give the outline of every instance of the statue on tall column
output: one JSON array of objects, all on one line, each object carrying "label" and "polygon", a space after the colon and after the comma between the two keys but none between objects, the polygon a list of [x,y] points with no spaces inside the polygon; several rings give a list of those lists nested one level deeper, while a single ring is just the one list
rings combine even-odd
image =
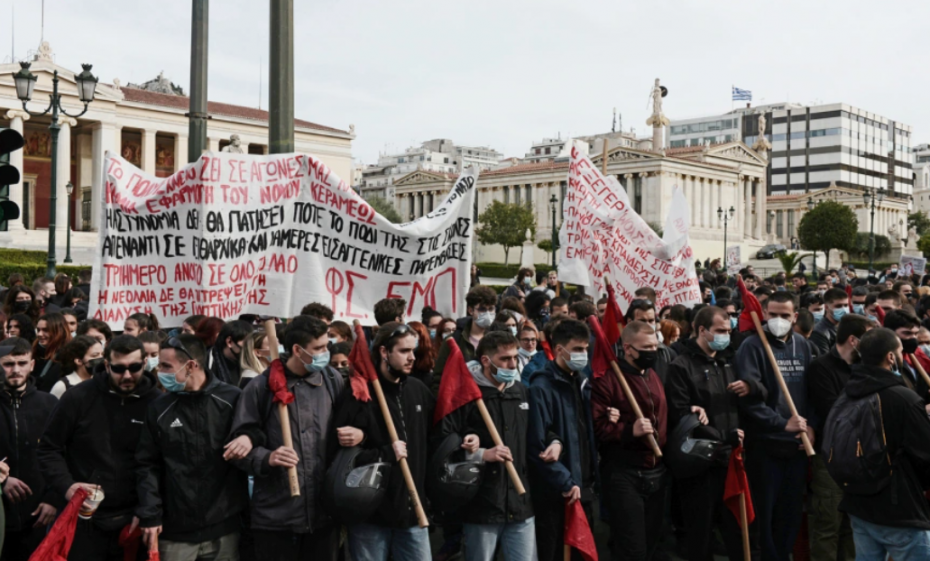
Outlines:
[{"label": "statue on tall column", "polygon": [[651,94],[653,102],[653,113],[648,120],[646,124],[655,127],[661,127],[669,125],[669,121],[662,112],[662,99],[669,93],[665,86],[660,85],[660,79],[656,78],[655,81],[654,87]]}]

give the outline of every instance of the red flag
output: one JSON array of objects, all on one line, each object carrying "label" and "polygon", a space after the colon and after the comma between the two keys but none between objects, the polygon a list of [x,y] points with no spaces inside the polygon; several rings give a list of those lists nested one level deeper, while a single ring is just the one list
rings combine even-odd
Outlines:
[{"label": "red flag", "polygon": [[761,321],[763,314],[761,305],[755,295],[750,292],[745,285],[741,276],[737,275],[737,287],[741,295],[743,306],[743,310],[739,317],[738,328],[740,332],[750,331],[756,328],[751,316],[751,312],[755,311]]},{"label": "red flag", "polygon": [[471,402],[482,398],[481,392],[466,364],[462,353],[453,338],[447,340],[450,350],[441,379],[434,415],[434,423],[438,423],[443,418],[457,409]]},{"label": "red flag", "polygon": [[564,544],[578,550],[586,561],[598,561],[598,556],[596,546],[587,518],[581,505],[581,501],[576,501],[570,505],[566,499],[565,515]]},{"label": "red flag", "polygon": [[66,561],[74,539],[78,515],[81,505],[89,494],[82,488],[78,488],[61,514],[57,519],[49,532],[37,548],[29,558],[29,561]]},{"label": "red flag", "polygon": [[748,481],[742,457],[742,446],[737,446],[731,453],[724,491],[724,502],[737,519],[737,523],[741,525],[740,506],[740,495],[744,495],[746,504],[747,522],[752,523],[755,517],[755,515],[750,493]]},{"label": "red flag", "polygon": [[607,371],[611,369],[611,362],[616,360],[616,356],[611,345],[608,341],[604,331],[597,319],[596,315],[588,316],[588,323],[595,337],[595,343],[592,361],[592,369],[594,378],[598,378],[604,375]]},{"label": "red flag", "polygon": [[855,313],[852,298],[852,292],[853,290],[851,285],[847,283],[845,287],[845,290],[847,294],[848,298],[849,312],[851,313]]},{"label": "red flag", "polygon": [[553,360],[554,356],[550,346],[549,342],[544,340],[545,341],[541,341],[541,345],[546,356],[548,360]]},{"label": "red flag", "polygon": [[626,323],[623,314],[617,301],[615,292],[611,282],[606,282],[607,294],[607,305],[604,317],[604,321],[603,330],[608,342],[614,344],[621,338],[620,328],[625,327]]},{"label": "red flag", "polygon": [[371,357],[364,331],[359,323],[354,326],[356,336],[355,341],[351,352],[348,358],[353,368],[353,374],[350,379],[353,395],[358,401],[365,402],[369,402],[371,398],[367,382],[377,379],[377,371],[371,360]]},{"label": "red flag", "polygon": [[294,396],[287,388],[286,378],[284,370],[284,366],[281,359],[276,359],[271,364],[269,372],[268,381],[269,388],[273,394],[273,402],[286,405],[294,401]]},{"label": "red flag", "polygon": [[876,304],[875,308],[876,312],[876,314],[879,324],[883,326],[884,325],[885,317],[886,313],[885,313],[884,309]]}]

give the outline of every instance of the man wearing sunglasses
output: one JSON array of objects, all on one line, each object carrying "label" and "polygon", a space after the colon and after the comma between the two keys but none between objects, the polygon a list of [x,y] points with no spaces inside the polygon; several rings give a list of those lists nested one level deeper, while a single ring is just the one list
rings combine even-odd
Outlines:
[{"label": "man wearing sunglasses", "polygon": [[123,558],[123,551],[119,544],[120,531],[127,525],[137,527],[138,521],[133,515],[138,503],[135,471],[138,466],[135,455],[149,404],[159,395],[154,381],[144,374],[144,346],[136,337],[123,335],[113,339],[105,351],[104,367],[96,371],[91,379],[71,388],[61,399],[49,420],[39,445],[38,456],[42,473],[51,489],[64,500],[70,500],[73,494],[82,487],[92,493],[98,486],[106,496],[89,520],[79,520],[70,554],[70,559],[87,559],[114,560]]}]

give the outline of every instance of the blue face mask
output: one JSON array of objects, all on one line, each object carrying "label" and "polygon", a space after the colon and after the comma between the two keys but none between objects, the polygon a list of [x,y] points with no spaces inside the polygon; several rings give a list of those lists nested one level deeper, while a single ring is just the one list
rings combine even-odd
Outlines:
[{"label": "blue face mask", "polygon": [[436,337],[437,330],[435,329],[430,329],[429,332],[430,339],[435,339]]},{"label": "blue face mask", "polygon": [[525,279],[524,277],[524,285],[528,287],[533,287],[533,282],[531,278],[530,277],[526,277]]},{"label": "blue face mask", "polygon": [[177,381],[177,373],[158,372],[158,380],[165,389],[167,391],[173,393],[185,391],[184,390],[186,386],[186,381],[182,383]]},{"label": "blue face mask", "polygon": [[519,375],[519,371],[516,369],[505,369],[497,366],[491,363],[495,370],[493,377],[498,383],[507,384],[516,380]]},{"label": "blue face mask", "polygon": [[281,356],[285,354],[285,349],[282,343],[278,345],[278,350],[279,356]]},{"label": "blue face mask", "polygon": [[516,337],[517,335],[517,328],[514,326],[509,327],[509,328],[513,336]]},{"label": "blue face mask", "polygon": [[588,362],[588,358],[587,353],[569,353],[569,358],[566,362],[566,366],[571,370],[575,372],[582,371],[587,366]]},{"label": "blue face mask", "polygon": [[844,307],[832,310],[833,320],[838,321],[842,319],[842,317],[848,313],[848,307]]},{"label": "blue face mask", "polygon": [[478,316],[475,320],[476,325],[482,329],[487,329],[493,323],[495,316],[495,312],[479,312]]},{"label": "blue face mask", "polygon": [[336,338],[332,337],[331,336],[328,340],[330,345],[334,345],[338,343],[337,342]]},{"label": "blue face mask", "polygon": [[853,312],[856,314],[860,315],[864,315],[864,305],[862,304],[853,304]]},{"label": "blue face mask", "polygon": [[930,345],[926,344],[924,344],[919,347],[922,352],[929,357],[930,357]]},{"label": "blue face mask", "polygon": [[714,334],[713,341],[708,342],[708,346],[715,351],[721,351],[725,349],[729,346],[730,340],[730,334]]},{"label": "blue face mask", "polygon": [[738,317],[730,317],[730,328],[733,329],[737,329],[738,325]]},{"label": "blue face mask", "polygon": [[878,319],[876,316],[872,315],[867,315],[866,317],[870,320],[877,323]]},{"label": "blue face mask", "polygon": [[[308,373],[320,372],[328,366],[330,362],[330,352],[327,350],[322,353],[317,355],[311,355],[312,359],[311,363],[304,363],[305,368]],[[309,355],[307,351],[301,349],[302,353]]]},{"label": "blue face mask", "polygon": [[824,318],[824,313],[825,312],[822,311],[818,312],[812,312],[812,317],[813,315],[814,320],[818,322]]}]

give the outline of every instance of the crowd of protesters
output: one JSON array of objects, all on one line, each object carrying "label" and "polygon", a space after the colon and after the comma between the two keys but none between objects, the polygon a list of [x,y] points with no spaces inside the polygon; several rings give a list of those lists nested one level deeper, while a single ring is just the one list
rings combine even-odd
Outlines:
[{"label": "crowd of protesters", "polygon": [[[168,327],[154,314],[135,313],[117,331],[88,315],[90,272],[37,279],[30,287],[13,274],[0,295],[0,415],[0,479],[3,498],[2,561],[29,560],[75,493],[84,498],[68,560],[143,559],[156,548],[162,560],[404,560],[564,560],[566,505],[580,504],[592,528],[596,519],[610,527],[604,550],[615,560],[746,558],[779,561],[806,556],[813,561],[930,559],[930,399],[930,277],[898,275],[897,268],[858,279],[853,268],[759,278],[750,267],[731,277],[709,262],[700,275],[701,304],[657,307],[654,288],[642,287],[617,318],[612,299],[560,283],[557,273],[520,269],[514,283],[499,294],[474,272],[464,317],[447,317],[428,307],[415,312],[401,299],[384,299],[374,306],[375,324],[353,328],[322,303],[308,303],[298,317],[275,321],[248,315],[232,320],[195,315]],[[753,518],[744,525],[725,499],[734,454],[744,459]],[[434,416],[462,360],[482,399]],[[604,320],[620,337],[606,342],[618,368],[597,371],[596,342]],[[332,499],[345,469],[369,469],[351,499]],[[460,481],[465,492],[434,473],[437,462],[455,480],[451,466],[467,465],[480,476]],[[379,383],[360,377],[360,348]],[[277,403],[285,403],[290,426],[282,426]],[[358,499],[365,484],[371,487],[370,499]],[[420,524],[419,503],[431,524]]]}]

